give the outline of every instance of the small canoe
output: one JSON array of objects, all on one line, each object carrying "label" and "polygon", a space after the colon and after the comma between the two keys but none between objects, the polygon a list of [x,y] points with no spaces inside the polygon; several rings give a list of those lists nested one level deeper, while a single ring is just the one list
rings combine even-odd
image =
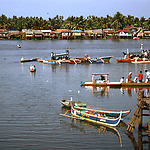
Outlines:
[{"label": "small canoe", "polygon": [[[66,99],[62,99],[64,100],[60,100],[61,104],[66,107],[71,108],[71,101]],[[86,107],[86,103],[79,101],[74,101],[74,103],[73,101],[74,105],[82,107]]]},{"label": "small canoe", "polygon": [[25,59],[21,59],[20,61],[21,63],[26,62],[37,61],[38,60],[38,56],[37,58]]}]

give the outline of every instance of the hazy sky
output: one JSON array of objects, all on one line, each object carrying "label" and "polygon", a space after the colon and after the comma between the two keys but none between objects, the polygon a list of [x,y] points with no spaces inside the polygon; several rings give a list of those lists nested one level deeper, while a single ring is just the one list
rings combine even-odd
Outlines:
[{"label": "hazy sky", "polygon": [[20,16],[27,17],[33,16],[39,17],[43,17],[44,19],[48,19],[49,17],[53,18],[57,15],[62,16],[64,16],[64,20],[65,19],[70,16],[79,16],[83,15],[85,19],[88,15],[92,15],[100,17],[105,17],[109,15],[113,17],[118,11],[124,15],[126,16],[128,15],[132,15],[139,18],[144,16],[146,19],[150,18],[150,0],[0,0],[0,5],[1,3],[0,10],[0,16],[3,14],[7,16],[12,18],[13,15],[20,17]]}]

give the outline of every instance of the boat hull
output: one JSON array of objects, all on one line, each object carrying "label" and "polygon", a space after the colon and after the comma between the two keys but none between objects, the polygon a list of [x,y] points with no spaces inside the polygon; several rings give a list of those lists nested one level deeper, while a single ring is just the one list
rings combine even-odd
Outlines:
[{"label": "boat hull", "polygon": [[74,106],[76,110],[82,110],[87,111],[85,110],[89,111],[93,111],[101,114],[105,116],[113,117],[117,117],[115,118],[119,117],[120,113],[122,113],[122,118],[128,115],[131,111],[132,110],[121,110],[123,111],[113,110],[105,109],[92,107],[88,106],[86,107]]},{"label": "boat hull", "polygon": [[26,62],[37,61],[39,59],[37,58],[34,58],[30,59],[22,60],[20,61],[21,63]]},{"label": "boat hull", "polygon": [[140,83],[136,83],[132,82],[133,83],[128,83],[114,82],[104,83],[100,83],[86,82],[81,82],[80,85],[83,86],[107,86],[114,87],[112,86],[116,87],[114,86],[121,87],[139,87],[150,86],[150,82],[146,83],[144,82]]},{"label": "boat hull", "polygon": [[89,121],[97,124],[101,124],[107,126],[117,126],[119,123],[121,119],[121,112],[120,115],[118,118],[115,118],[103,117],[98,114],[87,113],[86,111],[80,111],[75,109],[73,105],[71,107],[71,114],[74,116],[83,120]]}]

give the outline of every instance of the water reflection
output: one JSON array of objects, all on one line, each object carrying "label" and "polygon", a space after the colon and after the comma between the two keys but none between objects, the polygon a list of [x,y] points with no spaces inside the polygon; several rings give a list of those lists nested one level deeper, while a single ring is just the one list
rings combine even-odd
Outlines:
[{"label": "water reflection", "polygon": [[82,87],[87,89],[88,90],[92,91],[92,95],[97,97],[101,96],[102,97],[108,97],[109,95],[110,90],[113,89],[120,89],[120,91],[121,95],[125,95],[127,93],[128,96],[131,97],[132,97],[134,92],[134,94],[138,94],[139,89],[140,90],[144,90],[144,94],[145,92],[146,96],[150,96],[150,87],[117,87],[101,86],[82,86]]}]

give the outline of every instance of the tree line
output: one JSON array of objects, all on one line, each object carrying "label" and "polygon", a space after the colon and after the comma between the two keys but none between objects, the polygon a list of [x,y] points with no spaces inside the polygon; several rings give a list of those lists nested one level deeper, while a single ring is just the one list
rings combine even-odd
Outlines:
[{"label": "tree line", "polygon": [[150,29],[150,18],[146,19],[145,17],[138,18],[130,15],[126,16],[119,12],[118,12],[112,17],[108,15],[105,17],[89,16],[85,18],[81,15],[80,17],[70,16],[66,19],[65,20],[63,16],[56,15],[54,18],[49,18],[48,20],[44,19],[41,17],[26,17],[20,16],[22,17],[13,16],[13,18],[6,18],[8,17],[3,14],[0,16],[0,29],[15,30],[21,31],[22,29],[26,29],[45,30],[50,30],[63,29],[78,30],[82,30],[82,31],[86,30],[99,29],[103,29],[110,28],[118,30],[120,29],[124,29],[124,27],[128,26],[141,27],[144,29]]}]

